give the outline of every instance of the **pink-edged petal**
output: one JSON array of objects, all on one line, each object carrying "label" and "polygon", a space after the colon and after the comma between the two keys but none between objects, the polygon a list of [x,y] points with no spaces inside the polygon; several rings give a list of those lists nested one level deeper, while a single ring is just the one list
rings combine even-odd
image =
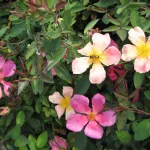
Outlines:
[{"label": "pink-edged petal", "polygon": [[103,60],[102,59],[102,63],[106,65],[107,66],[114,64],[115,65],[119,63],[121,57],[121,53],[118,48],[117,48],[113,46],[109,47],[109,48],[105,50],[104,54],[105,56]]},{"label": "pink-edged petal", "polygon": [[88,69],[91,64],[91,62],[90,62],[88,57],[81,57],[79,58],[75,58],[72,63],[72,68],[73,74],[80,74],[86,71],[87,69],[87,67]]},{"label": "pink-edged petal", "polygon": [[150,36],[149,36],[146,43],[146,49],[148,49],[149,50],[149,54],[148,58],[150,59]]},{"label": "pink-edged petal", "polygon": [[143,30],[139,27],[136,27],[129,30],[129,39],[134,45],[139,46],[145,44],[146,40],[145,34]]},{"label": "pink-edged petal", "polygon": [[4,88],[4,92],[8,97],[9,95],[9,91],[7,90],[11,87],[11,83],[9,82],[7,82],[3,80],[1,80],[2,85],[3,83]]},{"label": "pink-edged petal", "polygon": [[79,53],[83,55],[88,56],[89,53],[93,48],[92,44],[89,42],[90,43],[86,44],[87,45],[83,48],[77,51],[79,52]]},{"label": "pink-edged petal", "polygon": [[145,73],[149,71],[150,69],[150,60],[147,58],[143,58],[137,57],[134,62],[134,67],[135,71],[141,73]]},{"label": "pink-edged petal", "polygon": [[54,94],[49,96],[49,101],[54,104],[59,104],[63,98],[60,94],[59,92],[55,92]]},{"label": "pink-edged petal", "polygon": [[65,108],[60,105],[56,105],[58,106],[55,106],[55,109],[57,113],[58,118],[60,119],[63,114],[64,114]]},{"label": "pink-edged petal", "polygon": [[5,61],[4,57],[1,57],[0,55],[0,73],[1,71],[1,70],[5,62]]},{"label": "pink-edged petal", "polygon": [[86,136],[87,135],[89,137],[96,139],[101,139],[103,135],[103,128],[99,125],[98,124],[96,121],[90,121],[85,128],[84,132]]},{"label": "pink-edged petal", "polygon": [[66,150],[67,146],[67,143],[65,139],[61,137],[57,136],[54,136],[56,143],[61,147],[65,148]]},{"label": "pink-edged petal", "polygon": [[76,132],[80,132],[83,128],[88,122],[88,120],[87,116],[79,114],[72,114],[68,119],[66,124],[66,128],[72,131]]},{"label": "pink-edged petal", "polygon": [[64,97],[68,97],[71,98],[73,94],[73,88],[69,86],[63,86],[63,95]]},{"label": "pink-edged petal", "polygon": [[103,105],[105,102],[105,97],[103,95],[99,94],[95,94],[92,99],[92,106],[93,112],[97,113],[96,114],[100,112],[103,108],[104,106]]},{"label": "pink-edged petal", "polygon": [[97,122],[98,120],[99,124],[105,127],[106,126],[111,126],[115,124],[116,120],[116,115],[114,111],[110,110],[106,111],[96,116],[95,120],[96,119]]},{"label": "pink-edged petal", "polygon": [[6,61],[3,65],[1,74],[5,77],[8,77],[12,76],[15,72],[14,70],[16,70],[16,66],[14,62],[11,60],[7,60],[9,61]]},{"label": "pink-edged petal", "polygon": [[99,63],[97,64],[93,64],[91,71],[90,69],[90,74],[89,78],[91,83],[95,84],[99,84],[103,82],[104,81],[106,77],[106,73],[103,66]]},{"label": "pink-edged petal", "polygon": [[66,117],[66,120],[73,114],[75,113],[74,109],[70,106],[69,105],[66,109],[66,115],[65,113]]},{"label": "pink-edged petal", "polygon": [[0,99],[1,99],[3,95],[2,92],[1,85],[0,87]]},{"label": "pink-edged petal", "polygon": [[119,49],[118,46],[115,41],[111,39],[111,42],[108,47],[114,46],[115,47]]},{"label": "pink-edged petal", "polygon": [[73,109],[77,112],[87,114],[90,112],[91,112],[91,108],[87,105],[89,105],[89,99],[86,97],[82,95],[76,94],[72,97],[71,102],[72,103],[70,103]]},{"label": "pink-edged petal", "polygon": [[127,44],[123,46],[122,50],[122,54],[121,59],[125,61],[130,61],[134,59],[138,56],[138,48],[136,46],[129,44]]},{"label": "pink-edged petal", "polygon": [[101,50],[102,51],[106,49],[109,45],[111,41],[109,34],[103,34],[105,35],[98,33],[94,33],[92,37],[93,44],[95,48]]}]

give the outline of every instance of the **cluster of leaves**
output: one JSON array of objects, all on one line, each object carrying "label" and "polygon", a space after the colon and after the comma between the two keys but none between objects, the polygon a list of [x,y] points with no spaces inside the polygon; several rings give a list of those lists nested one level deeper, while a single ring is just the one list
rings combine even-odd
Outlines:
[{"label": "cluster of leaves", "polygon": [[[88,33],[93,28],[97,28],[103,33],[110,32],[111,38],[116,41],[121,50],[123,44],[128,43],[128,30],[133,27],[139,26],[144,30],[146,34],[150,34],[150,15],[149,0],[92,0],[68,0],[64,1],[54,0],[18,0],[13,2],[0,1],[0,55],[6,56],[6,58],[12,59],[17,65],[16,75],[8,80],[13,81],[13,85],[10,90],[10,97],[3,97],[0,101],[0,106],[8,106],[11,110],[8,115],[0,117],[0,149],[17,150],[50,150],[48,142],[55,135],[59,135],[67,139],[69,149],[80,150],[90,150],[103,149],[107,150],[114,149],[132,149],[136,150],[138,149],[145,150],[149,148],[150,126],[149,111],[150,113],[150,85],[149,83],[150,77],[149,73],[143,74],[135,73],[132,63],[125,63],[124,66],[127,72],[126,76],[118,77],[117,81],[113,82],[107,78],[105,82],[99,85],[93,85],[89,82],[88,71],[83,75],[72,75],[71,63],[74,58],[79,56],[77,50],[85,45],[90,39]],[[95,94],[99,92],[105,95],[108,107],[116,109],[117,115],[117,122],[115,126],[106,130],[104,137],[100,140],[92,140],[88,138],[82,133],[71,133],[65,129],[65,118],[58,119],[53,105],[49,103],[48,96],[56,91],[61,91],[64,85],[72,86],[77,94],[84,94],[91,98]],[[53,76],[50,70],[54,67],[57,75]],[[139,93],[139,102],[133,102],[133,100]],[[42,53],[47,53],[44,58]]]}]

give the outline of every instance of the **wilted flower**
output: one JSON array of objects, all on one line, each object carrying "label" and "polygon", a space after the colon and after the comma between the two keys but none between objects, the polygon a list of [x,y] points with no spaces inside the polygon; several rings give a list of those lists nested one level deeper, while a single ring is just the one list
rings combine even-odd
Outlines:
[{"label": "wilted flower", "polygon": [[86,97],[85,96],[76,94],[72,97],[71,104],[72,108],[78,113],[73,114],[68,118],[66,126],[67,128],[68,129],[75,132],[79,132],[84,128],[85,124],[86,126],[84,130],[85,135],[95,139],[101,139],[103,135],[103,130],[102,126],[112,126],[116,121],[116,116],[114,111],[112,110],[107,110],[103,112],[101,112],[103,109],[105,101],[105,97],[103,95],[99,94],[94,95],[94,96],[92,99],[92,109],[88,106],[89,104],[89,99]]},{"label": "wilted flower", "polygon": [[[0,56],[0,83],[3,84],[4,88],[4,91],[7,96],[9,96],[9,92],[8,89],[10,88],[11,84],[12,83],[4,81],[5,76],[6,77],[9,77],[13,75],[15,72],[14,70],[16,69],[16,66],[12,60],[7,60],[7,61],[3,58],[5,57]],[[2,90],[0,86],[0,98],[2,98]]]},{"label": "wilted flower", "polygon": [[125,75],[126,73],[125,69],[124,69],[123,65],[120,64],[115,66],[110,66],[108,70],[108,77],[112,80],[117,80],[119,76]]},{"label": "wilted flower", "polygon": [[73,115],[74,111],[72,107],[70,105],[70,101],[73,94],[73,90],[72,87],[67,86],[63,86],[63,96],[61,96],[59,92],[55,92],[54,94],[49,96],[49,101],[53,103],[53,104],[57,104],[59,105],[55,106],[55,109],[57,113],[59,119],[64,113],[66,109],[66,120],[72,113]]},{"label": "wilted flower", "polygon": [[130,61],[134,59],[135,59],[134,64],[134,70],[135,68],[136,72],[143,73],[148,72],[150,69],[150,35],[147,40],[144,32],[140,27],[136,27],[132,29],[130,29],[129,34],[129,40],[135,45],[128,44],[124,45],[122,49],[122,53],[123,53],[121,58],[125,61]]},{"label": "wilted flower", "polygon": [[9,113],[10,110],[9,107],[0,107],[0,115],[7,115],[5,114]]},{"label": "wilted flower", "polygon": [[61,137],[57,136],[54,136],[54,140],[50,140],[49,144],[50,144],[52,150],[66,150],[67,148],[67,143],[65,139]]},{"label": "wilted flower", "polygon": [[86,57],[75,58],[72,63],[72,70],[74,74],[80,74],[86,71],[92,63],[93,65],[91,71],[90,69],[90,74],[89,78],[91,83],[95,84],[99,84],[104,81],[106,77],[106,73],[103,66],[101,65],[103,64],[107,66],[114,64],[116,65],[119,61],[121,56],[121,54],[117,47],[112,46],[108,47],[110,45],[111,41],[109,34],[107,34],[103,35],[98,33],[94,33],[92,37],[93,44],[90,43],[90,42],[83,48],[77,51],[81,54],[85,56]]}]

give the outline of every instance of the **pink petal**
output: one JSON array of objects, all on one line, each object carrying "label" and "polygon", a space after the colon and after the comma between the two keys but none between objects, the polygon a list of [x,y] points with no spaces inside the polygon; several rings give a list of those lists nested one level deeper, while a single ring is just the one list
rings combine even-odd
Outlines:
[{"label": "pink petal", "polygon": [[57,136],[54,136],[56,143],[61,147],[65,148],[66,150],[67,146],[67,143],[65,139],[61,137]]},{"label": "pink petal", "polygon": [[110,47],[107,49],[106,49],[104,53],[105,55],[104,60],[103,58],[102,63],[106,65],[107,66],[114,64],[115,65],[119,63],[121,57],[121,53],[120,53],[119,49],[115,48],[117,47],[112,46]]},{"label": "pink petal", "polygon": [[55,92],[54,94],[49,96],[49,101],[54,104],[59,104],[63,98],[60,94],[59,92]]},{"label": "pink petal", "polygon": [[95,84],[99,84],[103,82],[104,81],[106,77],[106,73],[103,67],[100,63],[96,64],[93,64],[91,71],[90,69],[90,74],[89,78],[91,83]]},{"label": "pink petal", "polygon": [[5,62],[5,61],[4,57],[1,57],[0,55],[0,73],[1,71],[1,70]]},{"label": "pink petal", "polygon": [[119,49],[118,46],[115,41],[111,39],[111,42],[108,47],[114,46],[115,47],[118,49]]},{"label": "pink petal", "polygon": [[99,113],[103,108],[104,106],[103,105],[105,102],[105,97],[103,95],[99,94],[95,94],[92,99],[92,106],[93,112]]},{"label": "pink petal", "polygon": [[83,55],[88,56],[89,53],[93,48],[92,44],[89,42],[90,43],[86,44],[87,45],[83,48],[77,51],[79,52],[79,53]]},{"label": "pink petal", "polygon": [[134,59],[138,56],[138,48],[136,46],[129,44],[127,44],[123,46],[122,50],[122,54],[121,59],[125,61],[130,61]]},{"label": "pink petal", "polygon": [[56,105],[58,106],[55,106],[55,109],[57,113],[58,118],[60,119],[63,114],[64,114],[65,108],[60,105]]},{"label": "pink petal", "polygon": [[135,28],[129,30],[129,39],[134,45],[139,46],[145,44],[146,40],[145,34],[143,30],[139,27],[135,27]]},{"label": "pink petal", "polygon": [[53,76],[57,75],[55,70],[52,66],[51,71],[51,72]]},{"label": "pink petal", "polygon": [[94,33],[92,37],[92,39],[94,47],[98,48],[98,49],[103,51],[104,50],[108,47],[111,41],[109,34],[103,34],[105,35],[98,33]]},{"label": "pink petal", "polygon": [[85,128],[84,132],[86,136],[87,135],[89,137],[96,139],[101,139],[103,135],[103,128],[99,125],[98,124],[96,121],[90,121]]},{"label": "pink petal", "polygon": [[9,95],[9,91],[7,90],[11,87],[11,83],[9,82],[7,82],[3,80],[1,80],[2,85],[3,83],[4,88],[4,92],[8,97]]},{"label": "pink petal", "polygon": [[71,98],[73,94],[73,88],[68,86],[63,86],[63,95],[64,97],[68,97]]},{"label": "pink petal", "polygon": [[72,131],[76,132],[80,132],[86,124],[87,124],[88,120],[87,116],[79,114],[72,114],[68,119],[66,124],[66,128]]},{"label": "pink petal", "polygon": [[10,60],[9,60],[7,61],[6,61],[3,65],[1,74],[5,77],[9,77],[13,75],[15,72],[14,70],[16,70],[16,66],[14,62]]},{"label": "pink petal", "polygon": [[51,140],[50,140],[49,144],[52,150],[60,150],[59,146],[55,143],[57,142],[55,142]]},{"label": "pink petal", "polygon": [[86,71],[88,69],[86,68],[90,68],[89,67],[91,63],[92,62],[90,62],[88,57],[81,57],[79,58],[75,58],[72,63],[72,68],[73,74],[80,74]]},{"label": "pink petal", "polygon": [[100,125],[105,126],[111,126],[115,124],[116,120],[116,115],[114,111],[110,110],[109,110],[107,111],[106,111],[96,116],[96,121],[98,121]]},{"label": "pink petal", "polygon": [[74,109],[70,106],[69,105],[66,109],[66,120],[73,114],[75,113]]},{"label": "pink petal", "polygon": [[82,95],[76,94],[72,97],[71,101],[71,105],[73,109],[77,112],[87,114],[91,111],[90,107],[88,106],[89,102],[89,99],[86,97]]},{"label": "pink petal", "polygon": [[134,64],[134,68],[136,72],[143,73],[145,73],[149,71],[150,69],[150,60],[149,59],[137,57],[135,60]]},{"label": "pink petal", "polygon": [[3,95],[2,92],[1,85],[0,87],[0,99],[1,99]]}]

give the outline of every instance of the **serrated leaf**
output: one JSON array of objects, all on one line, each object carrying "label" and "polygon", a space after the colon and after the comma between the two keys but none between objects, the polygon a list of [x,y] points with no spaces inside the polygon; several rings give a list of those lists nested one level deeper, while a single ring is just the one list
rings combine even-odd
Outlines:
[{"label": "serrated leaf", "polygon": [[67,10],[64,14],[63,20],[65,28],[68,29],[71,25],[72,24],[72,20],[71,11],[69,10]]},{"label": "serrated leaf", "polygon": [[144,91],[144,95],[149,99],[150,99],[150,91],[146,90],[148,91]]},{"label": "serrated leaf", "polygon": [[101,31],[106,32],[112,32],[116,31],[120,29],[120,26],[111,26],[107,28],[106,28],[103,30]]},{"label": "serrated leaf", "polygon": [[96,3],[94,3],[94,5],[99,7],[106,8],[116,3],[118,1],[114,0],[106,0],[108,1],[104,0],[101,0]]},{"label": "serrated leaf", "polygon": [[133,27],[140,26],[141,26],[140,17],[138,11],[132,11],[130,15],[130,21]]},{"label": "serrated leaf", "polygon": [[0,37],[1,37],[5,34],[8,29],[8,26],[6,26],[0,29]]},{"label": "serrated leaf", "polygon": [[25,113],[23,111],[19,111],[17,114],[16,119],[16,124],[20,125],[21,126],[24,124],[25,120]]},{"label": "serrated leaf", "polygon": [[42,132],[38,137],[37,142],[37,147],[39,148],[43,148],[46,144],[48,140],[48,135],[47,131]]},{"label": "serrated leaf", "polygon": [[36,139],[31,135],[29,135],[28,140],[28,142],[29,140],[28,145],[31,150],[37,150],[36,143]]},{"label": "serrated leaf", "polygon": [[26,146],[24,145],[28,144],[28,140],[24,135],[20,135],[15,141],[15,143],[14,143],[16,147]]},{"label": "serrated leaf", "polygon": [[23,82],[18,82],[18,90],[17,94],[19,95],[29,83],[29,81],[25,81]]},{"label": "serrated leaf", "polygon": [[93,28],[99,20],[100,19],[95,19],[97,20],[94,20],[88,23],[84,30],[84,34],[87,34],[89,30]]},{"label": "serrated leaf", "polygon": [[144,74],[141,74],[137,72],[135,72],[134,75],[134,84],[135,88],[140,88],[144,80]]},{"label": "serrated leaf", "polygon": [[123,30],[117,30],[116,32],[122,41],[124,41],[126,39],[127,35],[127,31],[122,29]]}]

